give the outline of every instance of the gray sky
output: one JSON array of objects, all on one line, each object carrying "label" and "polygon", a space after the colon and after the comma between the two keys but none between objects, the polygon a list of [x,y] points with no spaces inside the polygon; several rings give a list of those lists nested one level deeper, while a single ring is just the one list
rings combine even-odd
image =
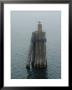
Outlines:
[{"label": "gray sky", "polygon": [[[60,41],[60,34],[61,24],[59,23],[61,23],[60,19],[61,21],[60,12],[61,11],[47,11],[49,12],[45,11],[26,11],[28,12],[24,11],[25,12],[21,11],[12,11],[11,14],[11,21],[13,22],[11,26],[12,26],[12,31],[14,31],[14,35],[16,32],[16,38],[18,34],[18,38],[19,36],[23,36],[23,40],[26,39],[24,40],[32,38],[31,37],[31,33],[36,30],[37,30],[37,25],[38,21],[41,21],[43,25],[43,30],[46,32],[47,40],[51,42],[51,40],[54,44],[57,40],[57,42]],[[27,35],[27,39],[26,37]]]}]

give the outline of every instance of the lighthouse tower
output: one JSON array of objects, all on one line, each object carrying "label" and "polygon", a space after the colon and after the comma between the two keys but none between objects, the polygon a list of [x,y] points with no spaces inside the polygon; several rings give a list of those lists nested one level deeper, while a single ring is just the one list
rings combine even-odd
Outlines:
[{"label": "lighthouse tower", "polygon": [[31,64],[32,68],[42,69],[40,68],[46,68],[47,66],[46,53],[46,38],[45,34],[47,33],[43,32],[42,27],[42,25],[40,21],[39,20],[38,25],[37,31],[32,32],[31,44],[28,57],[27,68],[29,68]]}]

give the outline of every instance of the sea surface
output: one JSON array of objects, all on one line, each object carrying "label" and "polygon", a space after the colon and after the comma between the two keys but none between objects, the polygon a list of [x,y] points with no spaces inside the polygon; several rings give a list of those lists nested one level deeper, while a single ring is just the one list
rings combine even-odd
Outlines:
[{"label": "sea surface", "polygon": [[20,51],[17,51],[16,54],[14,54],[15,52],[12,54],[16,56],[14,56],[12,57],[11,66],[11,78],[14,79],[60,79],[61,77],[61,65],[59,61],[58,62],[56,55],[55,57],[56,53],[54,53],[50,52],[54,55],[51,56],[50,57],[48,53],[47,65],[47,69],[43,69],[39,70],[41,69],[37,70],[30,68],[30,70],[28,69],[26,69],[27,59],[23,59],[26,58],[27,58],[27,54],[25,55],[23,51],[23,50],[22,48],[20,53]]}]

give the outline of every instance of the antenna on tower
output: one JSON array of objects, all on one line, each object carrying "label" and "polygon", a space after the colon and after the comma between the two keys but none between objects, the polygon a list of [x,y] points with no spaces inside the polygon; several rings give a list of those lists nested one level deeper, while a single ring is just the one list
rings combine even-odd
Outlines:
[{"label": "antenna on tower", "polygon": [[40,21],[38,21],[38,31],[42,31],[42,25]]}]

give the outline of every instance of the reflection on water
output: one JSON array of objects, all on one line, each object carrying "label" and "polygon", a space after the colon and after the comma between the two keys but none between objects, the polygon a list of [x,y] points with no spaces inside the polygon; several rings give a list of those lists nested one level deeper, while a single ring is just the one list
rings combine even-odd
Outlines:
[{"label": "reflection on water", "polygon": [[48,79],[47,69],[27,69],[27,74],[28,72],[27,79]]}]

